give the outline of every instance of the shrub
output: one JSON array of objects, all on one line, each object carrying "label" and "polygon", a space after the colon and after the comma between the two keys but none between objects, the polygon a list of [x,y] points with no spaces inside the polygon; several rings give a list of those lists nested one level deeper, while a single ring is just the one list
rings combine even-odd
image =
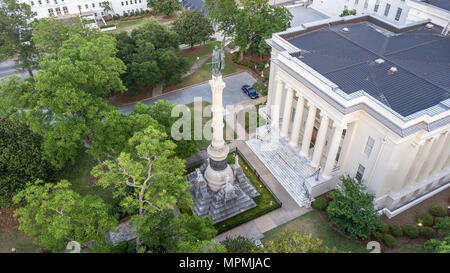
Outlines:
[{"label": "shrub", "polygon": [[259,81],[260,82],[256,82],[253,86],[253,88],[259,92],[259,93],[263,95],[267,95],[268,93],[268,88],[264,83]]},{"label": "shrub", "polygon": [[378,231],[382,233],[387,233],[389,229],[389,228],[388,224],[384,223],[381,219],[378,219],[376,225],[377,232]]},{"label": "shrub", "polygon": [[429,215],[431,214],[424,213],[420,215],[419,215],[416,220],[417,220],[417,223],[421,223],[425,226],[432,226],[434,221],[433,216]]},{"label": "shrub", "polygon": [[396,245],[397,241],[396,240],[392,235],[388,234],[384,234],[383,237],[383,241],[386,246],[390,248],[392,248]]},{"label": "shrub", "polygon": [[362,182],[356,179],[347,176],[341,178],[342,182],[342,188],[336,191],[336,194],[333,193],[332,201],[329,204],[327,208],[328,215],[331,223],[335,225],[337,228],[353,237],[358,237],[364,240],[368,238],[371,232],[376,229],[377,225],[378,214],[374,207],[374,196],[366,192],[366,189]]},{"label": "shrub", "polygon": [[397,225],[391,225],[390,227],[390,231],[393,236],[396,237],[401,237],[403,234],[403,232],[401,227]]},{"label": "shrub", "polygon": [[445,236],[450,236],[450,217],[444,217],[440,219],[438,223],[435,224],[434,229],[435,227],[438,231],[440,235]]},{"label": "shrub", "polygon": [[434,237],[435,237],[436,233],[434,229],[430,227],[427,226],[423,227],[420,231],[420,235],[428,239],[430,239]]},{"label": "shrub", "polygon": [[405,235],[406,236],[413,239],[419,237],[419,232],[418,228],[415,225],[409,224],[405,226],[404,226],[402,230]]},{"label": "shrub", "polygon": [[447,216],[447,209],[444,208],[444,207],[437,205],[435,205],[431,207],[429,211],[430,211],[431,215],[435,216],[436,217],[443,217]]},{"label": "shrub", "polygon": [[239,237],[228,237],[223,241],[220,243],[226,248],[228,253],[251,253],[255,246],[248,238],[241,236],[237,236]]},{"label": "shrub", "polygon": [[377,232],[379,231],[374,231],[373,233],[372,231],[372,236],[375,240],[380,242],[383,241],[383,233]]},{"label": "shrub", "polygon": [[444,223],[445,218],[443,217],[436,217],[434,221],[435,226],[440,225],[443,221]]},{"label": "shrub", "polygon": [[322,211],[325,210],[328,204],[327,200],[325,199],[327,198],[321,197],[317,197],[319,198],[315,199],[312,205],[315,209],[322,210]]}]

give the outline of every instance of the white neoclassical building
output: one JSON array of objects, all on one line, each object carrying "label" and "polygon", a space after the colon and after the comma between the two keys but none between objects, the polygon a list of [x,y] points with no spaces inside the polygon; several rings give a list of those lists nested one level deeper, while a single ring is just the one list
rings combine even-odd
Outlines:
[{"label": "white neoclassical building", "polygon": [[269,120],[267,126],[259,128],[258,137],[246,142],[249,146],[299,204],[304,206],[310,196],[315,197],[336,187],[341,175],[349,175],[362,180],[367,185],[368,191],[375,195],[377,207],[390,218],[450,186],[450,67],[450,38],[442,35],[442,28],[426,22],[413,23],[401,26],[371,15],[362,15],[328,19],[302,25],[274,35],[267,41],[272,47],[271,65],[267,106],[259,111]]},{"label": "white neoclassical building", "polygon": [[[36,14],[35,18],[43,18],[53,16],[64,18],[80,15],[92,15],[98,19],[102,16],[106,15],[102,6],[103,0],[17,0],[22,3],[26,3],[30,6],[32,11]],[[147,9],[147,0],[108,0],[109,3],[112,10],[109,14],[116,14],[122,16],[124,12],[128,13],[138,11],[142,11]]]}]

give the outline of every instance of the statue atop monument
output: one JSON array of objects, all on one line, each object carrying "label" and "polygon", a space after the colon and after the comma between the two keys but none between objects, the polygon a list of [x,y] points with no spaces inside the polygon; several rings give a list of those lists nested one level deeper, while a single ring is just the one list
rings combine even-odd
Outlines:
[{"label": "statue atop monument", "polygon": [[219,46],[215,46],[215,47],[212,54],[212,75],[216,77],[221,76],[221,72],[219,72],[225,68],[225,55],[223,47],[219,48],[217,47]]}]

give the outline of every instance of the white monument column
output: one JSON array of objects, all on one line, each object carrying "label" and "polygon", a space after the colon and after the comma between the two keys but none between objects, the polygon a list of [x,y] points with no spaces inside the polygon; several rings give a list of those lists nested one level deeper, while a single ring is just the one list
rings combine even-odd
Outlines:
[{"label": "white monument column", "polygon": [[283,83],[281,79],[278,79],[277,87],[276,89],[275,100],[273,106],[271,107],[272,111],[272,127],[277,129],[279,128],[280,116],[281,106],[281,102],[283,87]]},{"label": "white monument column", "polygon": [[407,186],[413,185],[419,177],[420,176],[420,172],[425,162],[425,161],[428,157],[433,143],[433,139],[429,139],[431,140],[425,140],[425,141],[419,155],[418,160],[416,163],[412,174],[407,182]]},{"label": "white monument column", "polygon": [[305,127],[305,131],[303,137],[300,155],[305,157],[309,157],[309,152],[311,139],[313,131],[315,121],[316,113],[317,108],[310,102],[308,102],[309,109],[306,123]]},{"label": "white monument column", "polygon": [[395,183],[393,189],[394,193],[399,191],[405,186],[407,177],[410,172],[412,172],[412,168],[414,164],[417,160],[417,158],[416,158],[421,147],[422,146],[418,143],[414,142],[410,145],[412,146],[409,153],[408,152],[408,156],[404,158],[402,163],[398,166],[400,166],[397,172],[397,178],[395,179]]},{"label": "white monument column", "polygon": [[312,160],[312,166],[316,168],[320,166],[320,160],[322,156],[324,145],[325,147],[326,138],[329,122],[329,118],[321,111],[320,116],[321,114],[321,120],[319,129],[314,149]]},{"label": "white monument column", "polygon": [[334,122],[333,123],[334,130],[333,134],[328,152],[326,161],[325,166],[323,170],[322,176],[326,179],[332,178],[331,177],[331,173],[333,169],[336,159],[337,154],[341,140],[343,131],[346,127],[341,125],[339,125]]},{"label": "white monument column", "polygon": [[300,95],[299,94],[297,102],[295,115],[294,119],[293,128],[291,135],[291,138],[290,145],[297,148],[298,144],[299,136],[302,123],[302,119],[304,108],[304,103],[305,99]]},{"label": "white monument column", "polygon": [[283,137],[288,137],[289,127],[291,119],[292,111],[292,106],[294,91],[290,86],[287,90],[287,92],[285,100],[284,112],[283,117],[283,121],[281,135]]}]

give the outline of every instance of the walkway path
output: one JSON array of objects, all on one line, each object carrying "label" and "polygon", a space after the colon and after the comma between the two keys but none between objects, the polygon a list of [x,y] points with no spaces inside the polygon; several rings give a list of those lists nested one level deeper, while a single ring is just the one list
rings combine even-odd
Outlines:
[{"label": "walkway path", "polygon": [[282,203],[282,207],[228,231],[221,234],[215,237],[216,242],[220,242],[228,237],[233,237],[241,235],[250,239],[260,239],[264,237],[263,233],[311,211],[311,208],[300,207],[260,160],[250,149],[244,141],[235,141],[230,144],[230,148],[236,146],[246,159],[249,164],[256,170],[265,184]]},{"label": "walkway path", "polygon": [[203,64],[212,56],[212,53],[207,53],[209,54],[204,55],[197,60],[191,67],[189,71],[185,73],[182,77],[183,78],[187,77],[194,73],[198,71]]}]

